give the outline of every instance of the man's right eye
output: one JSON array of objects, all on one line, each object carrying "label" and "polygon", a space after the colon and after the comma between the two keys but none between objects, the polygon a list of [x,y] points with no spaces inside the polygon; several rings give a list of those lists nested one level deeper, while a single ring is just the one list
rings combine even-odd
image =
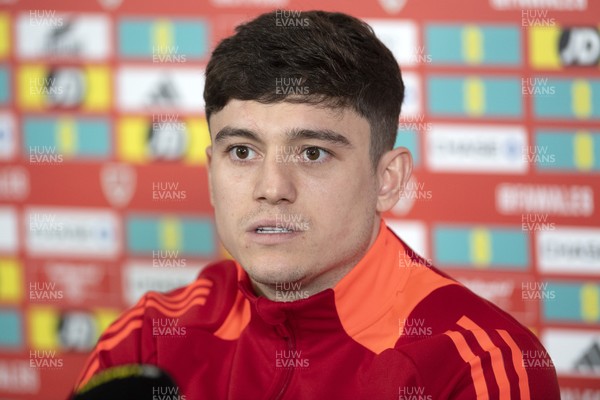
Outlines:
[{"label": "man's right eye", "polygon": [[246,146],[232,146],[232,147],[228,149],[228,151],[233,160],[248,160],[253,158],[256,156],[255,151]]}]

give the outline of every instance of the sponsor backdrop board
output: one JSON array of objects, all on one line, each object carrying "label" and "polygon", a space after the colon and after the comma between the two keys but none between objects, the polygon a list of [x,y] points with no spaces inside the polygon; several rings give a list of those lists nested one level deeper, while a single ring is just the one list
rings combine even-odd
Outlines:
[{"label": "sponsor backdrop board", "polygon": [[505,309],[540,336],[554,361],[565,399],[600,398],[600,214],[597,199],[600,194],[600,2],[589,0],[376,0],[367,2],[291,0],[211,0],[180,2],[129,0],[0,0],[0,397],[8,399],[64,399],[100,332],[147,290],[167,290],[191,281],[209,261],[227,256],[219,244],[208,199],[205,148],[209,141],[202,96],[206,64],[214,45],[242,21],[271,9],[288,9],[277,17],[287,26],[303,20],[301,10],[318,8],[344,11],[366,19],[396,57],[405,75],[406,95],[397,143],[413,151],[416,171],[400,201],[386,217],[393,229],[429,261],[456,277],[474,291]]}]

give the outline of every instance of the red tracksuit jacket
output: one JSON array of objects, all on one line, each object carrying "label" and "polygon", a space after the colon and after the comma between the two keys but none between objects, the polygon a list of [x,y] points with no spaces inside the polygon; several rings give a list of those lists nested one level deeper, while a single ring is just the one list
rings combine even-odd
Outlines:
[{"label": "red tracksuit jacket", "polygon": [[415,254],[382,223],[377,239],[362,260],[335,287],[304,299],[288,302],[275,302],[255,295],[245,272],[234,261],[224,261],[207,266],[192,284],[166,294],[149,292],[103,333],[82,374],[81,386],[96,372],[111,366],[130,363],[147,363],[156,365],[169,372],[181,388],[180,396],[186,400],[351,399],[427,400],[450,399],[530,399],[551,400],[560,398],[555,370],[543,347],[534,335],[506,313],[431,266]]}]

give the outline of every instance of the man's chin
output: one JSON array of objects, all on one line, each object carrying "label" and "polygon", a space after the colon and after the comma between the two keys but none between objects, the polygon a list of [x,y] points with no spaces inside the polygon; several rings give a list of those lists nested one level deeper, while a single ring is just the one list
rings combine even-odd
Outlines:
[{"label": "man's chin", "polygon": [[264,285],[273,286],[284,283],[291,282],[298,282],[303,280],[306,276],[304,268],[291,265],[288,263],[266,264],[254,264],[244,268],[252,280],[256,283]]}]

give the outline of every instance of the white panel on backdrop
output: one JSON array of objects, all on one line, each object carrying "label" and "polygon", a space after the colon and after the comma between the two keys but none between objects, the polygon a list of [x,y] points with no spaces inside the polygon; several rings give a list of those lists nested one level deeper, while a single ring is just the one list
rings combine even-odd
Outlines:
[{"label": "white panel on backdrop", "polygon": [[193,112],[204,112],[204,106],[203,92],[204,88],[204,70],[197,68],[150,68],[124,67],[118,70],[117,79],[117,103],[120,110],[128,112],[138,111],[167,110]]},{"label": "white panel on backdrop", "polygon": [[416,24],[410,21],[405,20],[383,19],[366,19],[365,21],[372,27],[376,35],[390,50],[400,65],[415,65],[420,61],[418,56],[424,53],[423,45],[419,45],[417,37],[418,33]]},{"label": "white panel on backdrop", "polygon": [[571,330],[563,329],[549,329],[542,334],[542,342],[551,358],[558,374],[590,376],[600,377],[600,335],[600,331]]},{"label": "white panel on backdrop", "polygon": [[431,129],[426,132],[426,148],[427,164],[433,171],[440,172],[507,173],[524,174],[528,168],[528,164],[524,154],[527,144],[527,136],[524,127],[520,126],[486,125],[432,124]]},{"label": "white panel on backdrop", "polygon": [[0,207],[0,252],[16,253],[18,246],[17,214],[15,208],[11,207]]},{"label": "white panel on backdrop", "polygon": [[554,230],[544,230],[537,232],[537,253],[538,263],[541,271],[546,273],[589,274],[600,275],[600,228],[570,227],[557,226]]},{"label": "white panel on backdrop", "polygon": [[17,37],[17,55],[22,58],[57,57],[70,57],[94,61],[105,60],[111,55],[111,27],[109,18],[105,15],[83,14],[74,15],[57,13],[52,10],[33,10],[29,13],[23,13],[19,15],[16,25]]},{"label": "white panel on backdrop", "polygon": [[113,211],[101,209],[73,208],[68,209],[39,207],[28,207],[24,212],[23,228],[25,232],[26,247],[29,254],[35,256],[52,256],[77,257],[82,256],[109,259],[116,257],[120,251],[121,245],[120,220]]},{"label": "white panel on backdrop", "polygon": [[500,214],[509,215],[519,215],[525,213],[542,213],[548,215],[579,217],[587,217],[592,215],[594,210],[594,192],[592,187],[587,185],[556,185],[521,183],[499,183],[496,187],[495,193],[496,203],[496,209]]}]

